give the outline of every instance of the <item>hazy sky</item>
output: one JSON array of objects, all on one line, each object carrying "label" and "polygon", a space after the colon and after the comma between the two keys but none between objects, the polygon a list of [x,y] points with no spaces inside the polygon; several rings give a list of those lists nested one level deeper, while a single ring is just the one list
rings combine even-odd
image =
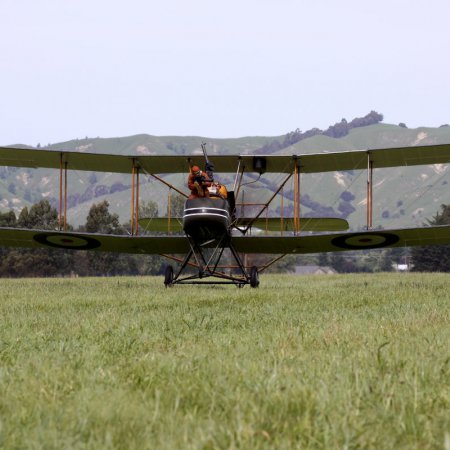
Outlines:
[{"label": "hazy sky", "polygon": [[207,137],[276,136],[298,128],[304,131],[315,126],[323,128],[337,121],[365,115],[372,109],[384,114],[386,123],[404,122],[410,127],[450,124],[450,31],[449,26],[450,4],[449,0],[379,0],[372,2],[357,0],[163,0],[0,0],[0,145],[23,143],[33,145],[61,142],[75,138],[124,136],[141,133],[156,135],[198,135]]}]

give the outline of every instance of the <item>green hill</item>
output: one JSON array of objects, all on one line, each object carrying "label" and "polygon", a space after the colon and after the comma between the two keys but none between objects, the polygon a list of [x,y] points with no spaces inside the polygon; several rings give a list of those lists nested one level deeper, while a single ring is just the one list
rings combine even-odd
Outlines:
[{"label": "green hill", "polygon": [[[322,152],[330,152],[404,146],[450,143],[450,127],[408,129],[403,126],[379,124],[354,128],[345,136],[336,138],[321,134],[304,139],[292,145],[283,146],[287,136],[265,137],[246,137],[235,139],[214,139],[196,136],[159,136],[140,135],[126,137],[82,139],[55,144],[45,148],[91,152],[139,155],[168,154],[190,155],[201,151],[201,143],[206,141],[209,154],[235,154],[250,153],[299,154]],[[391,227],[419,225],[436,213],[441,203],[450,203],[449,183],[450,176],[444,165],[374,170],[374,226]],[[365,200],[366,196],[366,171],[348,171],[341,173],[303,175],[301,180],[302,196],[301,214],[310,216],[331,215],[346,217],[353,229],[364,227],[366,220]],[[70,171],[68,181],[69,202],[68,221],[75,226],[84,223],[89,208],[92,203],[108,199],[112,211],[118,213],[122,222],[128,222],[130,214],[131,177],[117,174]],[[56,207],[59,193],[59,172],[53,170],[0,167],[0,212],[12,209],[18,214],[23,207],[47,197]],[[284,178],[280,175],[264,176],[256,182],[254,177],[246,179],[239,201],[263,203],[271,196],[275,188]],[[164,215],[167,207],[168,189],[150,177],[141,176],[141,200],[153,200],[158,202],[160,216]],[[180,187],[185,191],[186,173],[166,176],[167,181]],[[235,174],[220,174],[220,180],[232,187]],[[281,199],[276,199],[269,213],[276,214],[281,206]],[[292,206],[289,200],[284,200],[286,215]],[[247,207],[246,213],[257,212],[259,207]],[[293,188],[286,185],[285,194]],[[267,148],[275,148],[272,153]]]}]

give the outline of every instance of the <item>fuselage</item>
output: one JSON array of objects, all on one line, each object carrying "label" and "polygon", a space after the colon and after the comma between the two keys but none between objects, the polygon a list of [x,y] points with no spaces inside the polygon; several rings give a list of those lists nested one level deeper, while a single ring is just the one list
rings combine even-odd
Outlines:
[{"label": "fuselage", "polygon": [[231,224],[232,218],[228,201],[220,197],[204,197],[200,198],[188,199],[185,204],[183,216],[183,228],[186,234],[192,238],[198,245],[214,240],[220,240],[225,237],[229,237],[231,232]]}]

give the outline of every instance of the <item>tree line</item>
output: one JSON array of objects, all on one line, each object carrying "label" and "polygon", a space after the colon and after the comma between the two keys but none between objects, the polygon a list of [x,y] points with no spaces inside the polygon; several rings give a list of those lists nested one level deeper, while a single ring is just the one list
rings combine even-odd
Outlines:
[{"label": "tree line", "polygon": [[[157,275],[162,273],[168,260],[158,255],[133,255],[117,253],[78,251],[48,248],[33,249],[13,248],[0,248],[0,277],[98,276],[131,275]],[[358,272],[391,271],[393,262],[403,260],[406,250],[402,248],[387,248],[382,253],[358,252],[361,258],[357,258],[339,253],[297,256],[293,255],[286,257],[273,267],[273,271],[288,272],[294,269],[295,265],[304,264],[330,265],[339,272]],[[46,230],[54,230],[58,228],[58,212],[45,198],[29,208],[23,208],[18,217],[11,211],[0,214],[0,227],[24,228]],[[110,212],[108,201],[103,201],[91,206],[85,224],[75,230],[69,225],[69,231],[122,235],[129,234],[130,224],[121,224],[118,215]],[[431,271],[450,272],[450,244],[442,246],[415,247],[408,252],[413,266],[412,271]],[[441,210],[427,222],[431,225],[450,225],[450,205],[441,205]],[[141,205],[141,215],[155,218],[158,214],[158,208],[155,202],[150,201]],[[174,215],[181,216],[183,205],[183,198],[174,200]],[[264,255],[253,255],[253,263],[258,263]]]},{"label": "tree line", "polygon": [[293,145],[302,140],[313,137],[313,136],[322,135],[335,138],[340,138],[348,135],[351,130],[355,128],[363,127],[380,123],[383,119],[383,115],[373,110],[364,117],[355,118],[349,122],[344,118],[339,122],[329,126],[325,131],[318,128],[313,128],[304,132],[299,129],[290,132],[285,135],[282,143],[277,140],[273,140],[254,152],[258,154],[270,154]]},{"label": "tree line", "polygon": [[[411,254],[413,266],[413,271],[424,272],[450,272],[450,245],[442,245],[438,246],[430,246],[416,247],[412,248]],[[450,225],[450,205],[441,205],[440,212],[427,221],[429,225]]]},{"label": "tree line", "polygon": [[[0,248],[0,277],[42,277],[65,276],[102,276],[125,275],[142,275],[162,273],[162,268],[165,263],[163,258],[158,255],[134,255],[104,252],[94,252],[47,248],[32,249],[18,248]],[[0,213],[0,227],[6,227],[51,230],[58,230],[58,212],[45,198],[29,208],[24,207],[17,218],[13,210],[5,213]],[[86,223],[75,230],[72,226],[68,225],[68,230],[91,233],[114,234],[128,234],[129,224],[120,224],[118,215],[110,213],[108,201],[103,201],[92,205],[86,219]],[[143,207],[150,211],[157,211],[157,206],[149,202]]]}]

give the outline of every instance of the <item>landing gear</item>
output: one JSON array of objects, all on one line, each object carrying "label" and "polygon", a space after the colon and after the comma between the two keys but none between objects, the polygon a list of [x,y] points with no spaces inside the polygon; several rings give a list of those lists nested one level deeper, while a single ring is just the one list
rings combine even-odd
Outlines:
[{"label": "landing gear", "polygon": [[[236,251],[230,241],[230,237],[226,232],[223,235],[200,244],[195,241],[191,236],[186,235],[190,245],[191,249],[183,260],[171,258],[181,263],[181,267],[175,271],[171,265],[166,267],[164,277],[164,283],[166,287],[170,287],[176,284],[233,284],[239,287],[249,285],[254,288],[259,286],[259,278],[257,266],[254,266],[249,271],[244,265],[239,254]],[[219,266],[221,259],[226,248],[230,251],[229,256],[232,262],[223,266]],[[197,269],[197,273],[193,274],[189,267]]]},{"label": "landing gear", "polygon": [[252,266],[250,272],[250,286],[253,288],[257,288],[259,285],[259,277],[258,270],[256,266]]},{"label": "landing gear", "polygon": [[174,271],[172,266],[168,265],[165,270],[164,281],[165,288],[166,287],[172,287],[173,285],[174,275]]}]

